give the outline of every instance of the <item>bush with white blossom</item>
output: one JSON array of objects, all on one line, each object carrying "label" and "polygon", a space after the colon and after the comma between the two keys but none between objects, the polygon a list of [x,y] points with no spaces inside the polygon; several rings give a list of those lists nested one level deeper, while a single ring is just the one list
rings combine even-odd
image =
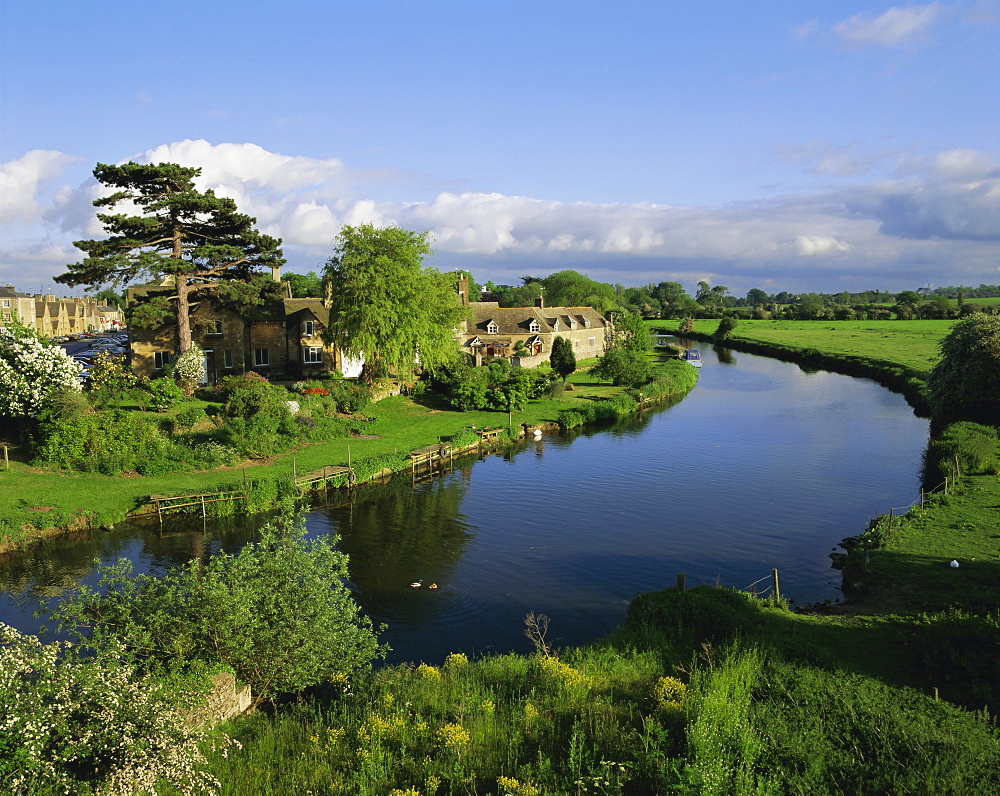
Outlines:
[{"label": "bush with white blossom", "polygon": [[187,395],[192,394],[197,384],[202,383],[206,377],[206,372],[204,362],[205,352],[198,344],[193,343],[190,348],[178,356],[174,364],[173,374],[175,379]]},{"label": "bush with white blossom", "polygon": [[204,770],[205,759],[197,744],[205,735],[187,726],[180,713],[155,682],[137,673],[133,667],[105,657],[79,661],[61,655],[61,643],[42,644],[37,637],[25,635],[0,622],[0,776],[5,794],[68,793],[128,794],[157,792],[160,784],[169,784],[184,794],[215,793],[220,783]]},{"label": "bush with white blossom", "polygon": [[62,348],[40,340],[34,330],[16,322],[9,322],[0,332],[0,392],[5,399],[0,406],[0,414],[13,417],[36,416],[51,393],[67,389],[80,391],[81,387],[79,376],[81,366],[67,355]]}]

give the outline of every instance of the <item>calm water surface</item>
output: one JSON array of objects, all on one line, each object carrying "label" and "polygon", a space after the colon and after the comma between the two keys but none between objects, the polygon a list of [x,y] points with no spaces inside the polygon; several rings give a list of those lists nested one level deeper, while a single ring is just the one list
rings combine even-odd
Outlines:
[{"label": "calm water surface", "polygon": [[[779,567],[783,592],[800,604],[839,597],[839,573],[830,568],[828,554],[842,537],[860,532],[873,515],[911,504],[918,497],[920,457],[927,438],[927,422],[915,417],[903,399],[868,381],[824,372],[806,373],[794,365],[752,355],[701,350],[705,361],[697,387],[680,403],[616,427],[535,440],[510,453],[472,461],[439,478],[412,487],[408,477],[357,491],[353,500],[314,509],[306,516],[310,534],[338,534],[351,560],[351,577],[365,611],[389,627],[384,639],[394,647],[390,660],[439,660],[449,652],[527,651],[521,618],[531,609],[551,617],[550,635],[558,645],[585,643],[616,626],[634,594],[673,585],[677,572],[687,573],[689,585],[707,581],[744,589]],[[75,581],[93,581],[93,560],[133,559],[138,571],[156,571],[221,548],[234,549],[253,536],[253,528],[194,530],[157,534],[154,527],[131,527],[91,537],[51,542],[5,561],[0,569],[0,620],[32,632],[42,620],[33,617]],[[437,590],[410,588],[413,581],[438,584]]]}]

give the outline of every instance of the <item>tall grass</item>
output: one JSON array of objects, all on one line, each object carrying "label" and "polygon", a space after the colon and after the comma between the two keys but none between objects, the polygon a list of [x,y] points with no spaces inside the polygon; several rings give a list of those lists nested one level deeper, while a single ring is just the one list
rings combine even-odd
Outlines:
[{"label": "tall grass", "polygon": [[[227,727],[243,748],[212,760],[213,773],[223,782],[223,794],[498,794],[524,796],[547,794],[993,793],[1000,764],[1000,744],[987,719],[909,689],[889,686],[868,675],[819,668],[793,657],[758,630],[784,611],[737,592],[701,587],[685,593],[661,591],[661,616],[634,611],[628,624],[600,642],[554,655],[496,655],[472,661],[457,653],[437,665],[397,666],[376,671],[339,690],[233,722]],[[728,627],[727,640],[713,646],[704,631],[718,623]],[[680,633],[666,616],[669,607],[682,608],[687,620]],[[753,626],[737,621],[750,612],[761,615]]]}]

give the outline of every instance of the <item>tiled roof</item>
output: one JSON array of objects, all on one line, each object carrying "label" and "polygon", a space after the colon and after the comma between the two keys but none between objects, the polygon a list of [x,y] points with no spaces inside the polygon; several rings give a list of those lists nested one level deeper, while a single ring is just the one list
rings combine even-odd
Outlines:
[{"label": "tiled roof", "polygon": [[[571,319],[580,328],[586,328],[586,322],[590,321],[590,328],[601,328],[607,325],[602,315],[590,307],[531,307],[501,308],[494,302],[480,302],[471,304],[472,314],[469,324],[469,333],[509,335],[532,333],[531,322],[535,321],[538,326],[537,332],[552,333],[558,319],[560,332],[572,329]],[[491,321],[497,326],[496,332],[489,332],[487,328]]]}]

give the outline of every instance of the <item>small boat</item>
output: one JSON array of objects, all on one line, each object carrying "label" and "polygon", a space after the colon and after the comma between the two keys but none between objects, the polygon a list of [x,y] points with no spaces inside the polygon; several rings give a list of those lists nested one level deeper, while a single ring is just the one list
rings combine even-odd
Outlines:
[{"label": "small boat", "polygon": [[700,368],[704,365],[699,351],[695,349],[688,349],[683,351],[680,358],[695,367]]}]

